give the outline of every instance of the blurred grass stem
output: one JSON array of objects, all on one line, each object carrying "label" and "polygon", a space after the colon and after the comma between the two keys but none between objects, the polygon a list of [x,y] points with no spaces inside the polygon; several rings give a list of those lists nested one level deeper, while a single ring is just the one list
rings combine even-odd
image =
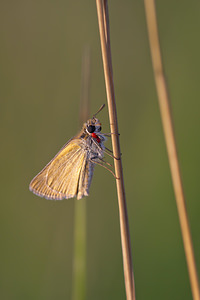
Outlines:
[{"label": "blurred grass stem", "polygon": [[133,270],[132,264],[131,249],[130,237],[129,230],[127,209],[126,204],[124,184],[122,166],[120,151],[120,146],[119,142],[118,129],[116,107],[115,99],[113,78],[112,73],[112,65],[110,45],[109,22],[108,10],[107,1],[96,0],[98,20],[99,25],[100,39],[102,52],[103,64],[107,97],[109,114],[111,133],[117,133],[111,136],[112,139],[113,155],[119,159],[114,159],[115,171],[116,177],[119,179],[116,179],[119,209],[120,226],[123,261],[125,283],[127,300],[131,300],[135,299],[135,292]]},{"label": "blurred grass stem", "polygon": [[91,51],[89,46],[85,46],[83,51],[82,62],[82,66],[81,85],[80,104],[79,121],[80,126],[82,127],[84,122],[89,118],[90,112],[90,85],[91,59]]},{"label": "blurred grass stem", "polygon": [[[74,234],[74,247],[73,270],[73,281],[72,300],[86,300],[86,239],[86,200],[85,198],[80,201],[75,201],[75,211]],[[90,51],[89,47],[85,47],[83,52],[82,61],[81,91],[80,102],[79,123],[82,128],[83,123],[88,119],[89,115],[89,100],[90,78]]]},{"label": "blurred grass stem", "polygon": [[185,202],[178,159],[175,139],[170,108],[170,101],[165,77],[163,69],[157,25],[155,4],[154,0],[144,0],[146,15],[150,46],[155,79],[161,116],[164,132],[168,155],[169,162],[171,171],[172,180],[174,189],[178,212],[182,235],[188,269],[190,281],[193,297],[193,299],[198,300],[200,299],[199,285],[192,242]]}]

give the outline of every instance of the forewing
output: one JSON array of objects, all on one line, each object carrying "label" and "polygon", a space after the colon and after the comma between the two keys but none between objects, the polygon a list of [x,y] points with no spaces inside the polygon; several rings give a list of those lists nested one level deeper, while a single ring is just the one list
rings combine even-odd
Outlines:
[{"label": "forewing", "polygon": [[83,143],[80,139],[72,139],[67,145],[63,147],[60,151],[52,160],[31,182],[29,187],[31,191],[40,196],[45,198],[50,199],[60,200],[64,198],[71,198],[76,196],[78,191],[79,179],[81,171],[85,163],[86,158],[87,154],[84,148]]}]

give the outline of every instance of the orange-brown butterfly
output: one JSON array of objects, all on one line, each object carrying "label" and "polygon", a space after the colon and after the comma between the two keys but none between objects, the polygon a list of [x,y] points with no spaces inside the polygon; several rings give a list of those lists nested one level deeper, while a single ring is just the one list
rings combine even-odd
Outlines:
[{"label": "orange-brown butterfly", "polygon": [[[93,117],[83,124],[82,130],[75,136],[67,142],[51,161],[45,166],[43,170],[34,177],[29,186],[30,191],[39,196],[48,199],[60,200],[76,197],[80,199],[85,196],[88,196],[95,164],[99,164],[105,167],[104,163],[109,164],[103,160],[104,152],[108,153],[104,145],[105,139],[106,141],[105,135],[111,135],[101,133],[101,122],[96,118],[96,114],[104,108],[104,104]],[[106,167],[112,174],[113,172]]]}]

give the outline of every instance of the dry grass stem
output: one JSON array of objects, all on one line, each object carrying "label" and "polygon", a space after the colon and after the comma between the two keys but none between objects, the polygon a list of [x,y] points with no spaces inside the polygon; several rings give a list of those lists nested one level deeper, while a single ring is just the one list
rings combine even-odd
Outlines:
[{"label": "dry grass stem", "polygon": [[170,102],[169,95],[167,89],[166,80],[164,75],[161,55],[159,41],[156,17],[155,3],[154,0],[144,0],[145,6],[147,23],[150,45],[153,66],[156,85],[157,90],[160,109],[167,149],[173,184],[177,206],[183,241],[187,263],[190,281],[193,297],[193,299],[198,300],[200,299],[199,285],[194,255],[192,242],[184,197],[183,188],[181,178],[177,153],[174,132],[172,122],[172,118],[170,110]]},{"label": "dry grass stem", "polygon": [[111,133],[117,133],[112,135],[112,141],[113,153],[118,159],[114,159],[115,171],[117,179],[116,181],[118,198],[120,223],[121,237],[123,259],[124,273],[126,292],[126,296],[128,300],[132,300],[135,299],[135,292],[133,270],[132,266],[131,249],[129,229],[128,222],[128,217],[126,204],[122,165],[120,153],[120,147],[118,133],[118,129],[116,107],[114,89],[113,79],[112,72],[112,64],[110,46],[109,21],[107,1],[96,0],[98,20],[102,53],[104,73],[105,77],[106,89],[108,105],[110,123]]}]

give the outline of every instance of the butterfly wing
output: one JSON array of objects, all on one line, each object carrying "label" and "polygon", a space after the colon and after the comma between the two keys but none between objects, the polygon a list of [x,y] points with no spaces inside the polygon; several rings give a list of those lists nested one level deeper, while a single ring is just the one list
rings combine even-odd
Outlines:
[{"label": "butterfly wing", "polygon": [[78,190],[77,198],[78,200],[82,198],[84,196],[88,196],[89,194],[89,190],[93,174],[94,168],[94,163],[87,159],[85,162],[83,167],[80,173],[79,185]]},{"label": "butterfly wing", "polygon": [[87,181],[86,179],[87,175],[83,174],[88,170],[87,165],[88,165],[87,158],[87,151],[85,145],[85,141],[80,139],[73,139],[68,142],[44,169],[37,175],[32,180],[29,187],[31,191],[39,196],[44,197],[48,199],[52,199],[59,200],[66,198],[72,198],[78,195],[77,198],[80,199],[84,196],[88,195]]}]

